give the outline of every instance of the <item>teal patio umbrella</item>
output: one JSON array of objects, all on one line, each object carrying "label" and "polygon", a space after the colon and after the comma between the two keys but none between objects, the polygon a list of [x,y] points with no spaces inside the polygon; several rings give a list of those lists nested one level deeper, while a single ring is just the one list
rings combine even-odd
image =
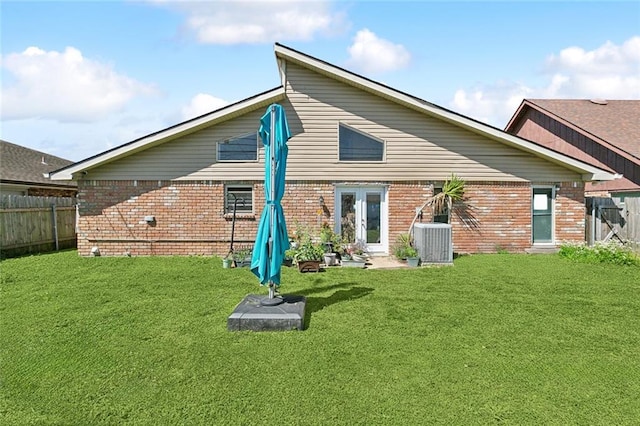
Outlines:
[{"label": "teal patio umbrella", "polygon": [[259,133],[265,148],[265,195],[266,203],[259,222],[252,256],[251,267],[252,272],[260,279],[260,285],[269,285],[269,297],[261,302],[264,304],[273,305],[281,303],[283,299],[274,297],[274,290],[280,283],[281,269],[285,251],[290,247],[285,219],[281,201],[284,194],[286,166],[288,151],[287,140],[291,137],[284,109],[280,104],[271,104],[261,119]]}]

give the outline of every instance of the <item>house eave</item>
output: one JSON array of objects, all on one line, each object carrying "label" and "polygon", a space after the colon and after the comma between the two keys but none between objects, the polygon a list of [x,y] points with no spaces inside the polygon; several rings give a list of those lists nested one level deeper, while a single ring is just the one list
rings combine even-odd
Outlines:
[{"label": "house eave", "polygon": [[[288,60],[310,69],[371,93],[382,97],[456,126],[484,136],[503,144],[516,148],[552,162],[579,173],[584,181],[599,180],[615,180],[615,175],[526,140],[497,128],[430,103],[426,101],[369,79],[276,43],[275,53],[281,68],[281,74],[284,75],[283,65]],[[283,77],[282,84],[286,84]]]},{"label": "house eave", "polygon": [[255,96],[221,108],[211,112],[133,141],[97,155],[73,164],[67,167],[51,172],[48,177],[52,180],[75,180],[89,170],[117,160],[197,131],[204,128],[220,123],[284,98],[284,87],[278,87]]}]

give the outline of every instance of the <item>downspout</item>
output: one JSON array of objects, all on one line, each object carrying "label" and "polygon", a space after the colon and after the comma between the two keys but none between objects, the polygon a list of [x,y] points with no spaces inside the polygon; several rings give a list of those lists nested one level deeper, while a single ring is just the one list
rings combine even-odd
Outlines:
[{"label": "downspout", "polygon": [[591,233],[590,237],[591,244],[589,245],[594,245],[595,243],[595,225],[596,221],[595,220],[596,210],[596,206],[595,197],[591,197],[592,202],[591,217]]}]

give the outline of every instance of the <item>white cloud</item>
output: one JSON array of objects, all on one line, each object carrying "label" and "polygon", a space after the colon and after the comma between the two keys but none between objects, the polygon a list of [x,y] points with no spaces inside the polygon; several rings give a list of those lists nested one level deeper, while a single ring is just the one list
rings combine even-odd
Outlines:
[{"label": "white cloud", "polygon": [[590,51],[574,46],[562,50],[557,54],[549,55],[544,63],[543,76],[547,82],[539,87],[529,87],[523,84],[502,82],[491,84],[482,84],[470,89],[459,89],[450,103],[452,108],[464,114],[500,127],[504,126],[512,115],[523,98],[590,99],[596,98],[613,99],[640,99],[640,36],[634,36],[620,45],[608,41],[600,47]]},{"label": "white cloud", "polygon": [[546,61],[546,66],[550,72],[573,72],[577,74],[589,74],[593,75],[614,74],[628,74],[632,73],[636,75],[640,72],[640,36],[635,36],[624,42],[622,45],[618,46],[609,41],[600,47],[592,51],[586,51],[582,48],[574,46],[561,50],[559,54],[553,54],[548,57]]},{"label": "white cloud", "polygon": [[333,11],[331,2],[323,1],[307,1],[255,0],[251,1],[235,0],[233,1],[198,2],[169,2],[159,1],[153,2],[171,8],[176,8],[186,14],[185,29],[194,34],[199,42],[209,44],[221,44],[226,45],[248,43],[254,44],[288,40],[309,41],[317,34],[330,35],[344,30],[345,26],[344,14]]},{"label": "white cloud", "polygon": [[399,69],[406,67],[411,60],[411,56],[407,49],[401,44],[395,44],[387,40],[377,37],[376,34],[367,29],[363,29],[357,32],[353,43],[348,49],[350,57],[348,61],[349,66],[363,71],[369,73],[377,73]]},{"label": "white cloud", "polygon": [[531,97],[533,90],[522,84],[506,82],[500,82],[493,85],[487,85],[469,90],[460,89],[455,92],[451,105],[453,109],[474,119],[497,126],[496,118],[502,119],[510,117],[515,111],[524,97]]},{"label": "white cloud", "polygon": [[229,104],[229,102],[219,98],[206,94],[199,93],[191,99],[188,105],[184,106],[181,110],[182,119],[187,120],[210,112],[220,108]]},{"label": "white cloud", "polygon": [[127,102],[139,95],[148,95],[155,92],[154,88],[114,71],[111,65],[85,58],[79,50],[73,47],[67,47],[63,52],[45,51],[37,47],[30,47],[20,53],[12,53],[2,57],[1,66],[11,77],[3,83],[2,91],[1,110],[3,120],[38,118],[50,119],[62,122],[88,122],[100,119],[113,112],[121,110]]}]

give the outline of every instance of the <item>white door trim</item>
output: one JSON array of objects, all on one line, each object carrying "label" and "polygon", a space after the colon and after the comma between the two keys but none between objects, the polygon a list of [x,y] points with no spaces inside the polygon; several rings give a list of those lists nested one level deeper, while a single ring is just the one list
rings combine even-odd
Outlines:
[{"label": "white door trim", "polygon": [[375,193],[380,195],[380,226],[379,243],[368,243],[367,247],[370,253],[374,255],[384,255],[388,254],[389,247],[388,242],[388,192],[386,186],[376,185],[336,185],[335,190],[335,232],[340,234],[341,230],[342,208],[341,195],[345,193],[353,193],[355,196],[355,221],[358,228],[356,232],[356,239],[366,241],[366,228],[359,227],[367,223],[367,194]]},{"label": "white door trim", "polygon": [[[555,202],[556,196],[556,189],[555,185],[532,185],[531,194],[532,199],[531,210],[531,240],[533,245],[538,246],[546,246],[555,245],[556,240],[555,211],[556,206]],[[536,189],[551,189],[551,235],[550,241],[546,241],[536,242],[534,232],[534,210],[536,210],[534,193]]]}]

